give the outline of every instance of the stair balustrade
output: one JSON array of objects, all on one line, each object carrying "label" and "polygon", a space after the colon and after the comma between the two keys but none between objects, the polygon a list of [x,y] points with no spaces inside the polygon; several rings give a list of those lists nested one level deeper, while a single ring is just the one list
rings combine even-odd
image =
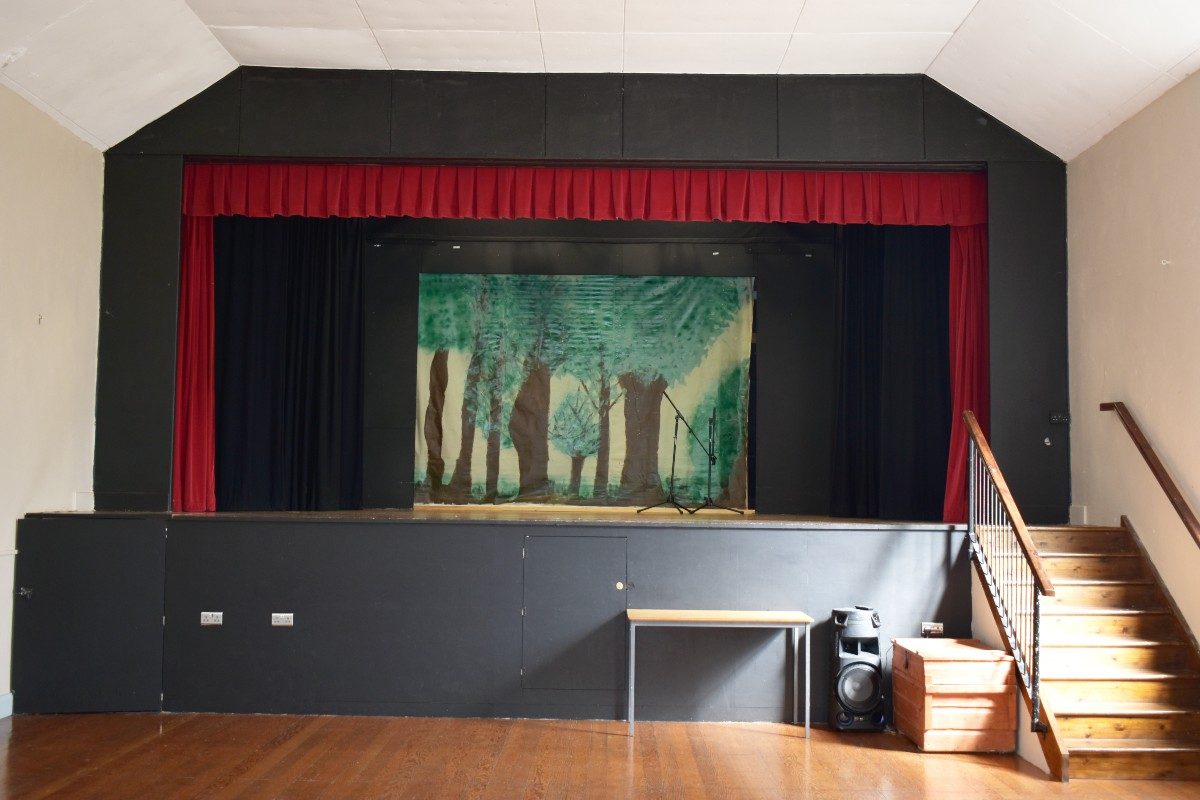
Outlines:
[{"label": "stair balustrade", "polygon": [[969,434],[968,471],[968,518],[970,547],[998,615],[1006,642],[1015,660],[1019,677],[1031,700],[1032,730],[1041,732],[1047,729],[1041,717],[1040,688],[1041,667],[1039,645],[1042,599],[1056,592],[994,455],[973,413],[968,410],[962,415]]}]

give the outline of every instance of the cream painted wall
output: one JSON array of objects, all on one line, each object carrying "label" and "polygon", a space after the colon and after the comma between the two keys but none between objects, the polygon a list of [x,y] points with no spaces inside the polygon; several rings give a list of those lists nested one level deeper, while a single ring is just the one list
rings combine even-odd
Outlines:
[{"label": "cream painted wall", "polygon": [[103,166],[103,155],[5,87],[0,87],[0,696],[9,693],[15,521],[27,511],[91,509]]},{"label": "cream painted wall", "polygon": [[1200,257],[1200,74],[1187,79],[1068,164],[1069,331],[1072,438],[1073,517],[1095,524],[1114,524],[1122,514],[1129,516],[1194,632],[1200,631],[1200,553],[1113,413],[1097,410],[1100,402],[1120,400],[1128,405],[1194,508],[1200,508]]}]

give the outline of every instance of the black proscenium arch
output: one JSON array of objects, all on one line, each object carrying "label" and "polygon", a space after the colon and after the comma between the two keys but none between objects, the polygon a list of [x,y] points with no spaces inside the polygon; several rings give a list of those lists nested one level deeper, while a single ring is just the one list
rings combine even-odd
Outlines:
[{"label": "black proscenium arch", "polygon": [[97,510],[163,510],[169,508],[182,165],[188,160],[218,158],[455,162],[600,164],[645,163],[721,166],[814,166],[874,169],[987,169],[989,184],[992,440],[1030,522],[1065,521],[1069,499],[1068,431],[1048,425],[1048,412],[1067,408],[1065,167],[1061,161],[925,76],[785,76],[523,75],[297,70],[242,67],[106,153],[94,485]]}]

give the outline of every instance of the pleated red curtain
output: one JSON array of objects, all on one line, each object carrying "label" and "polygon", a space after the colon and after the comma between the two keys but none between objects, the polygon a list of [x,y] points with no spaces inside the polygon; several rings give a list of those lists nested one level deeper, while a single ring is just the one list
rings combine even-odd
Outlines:
[{"label": "pleated red curtain", "polygon": [[183,222],[177,344],[172,492],[172,504],[175,511],[216,511],[215,486],[215,398],[214,339],[215,335],[213,221],[212,216],[185,216]]},{"label": "pleated red curtain", "polygon": [[988,249],[986,225],[952,227],[950,236],[949,335],[952,434],[949,447],[943,520],[964,522],[967,517],[967,434],[962,421],[963,410],[973,410],[985,434],[990,431],[988,321]]},{"label": "pleated red curtain", "polygon": [[184,217],[177,375],[173,508],[177,511],[214,511],[212,216],[407,217],[471,219],[554,219],[777,222],[951,226],[951,362],[953,419],[945,510],[947,521],[965,520],[965,432],[958,421],[965,407],[987,420],[986,177],[980,173],[839,172],[766,170],[311,164],[207,164],[185,166],[183,204]]}]

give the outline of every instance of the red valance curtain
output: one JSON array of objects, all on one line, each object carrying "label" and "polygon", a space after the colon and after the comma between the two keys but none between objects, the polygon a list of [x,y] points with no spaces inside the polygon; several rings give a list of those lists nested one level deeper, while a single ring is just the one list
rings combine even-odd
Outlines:
[{"label": "red valance curtain", "polygon": [[215,511],[212,342],[213,311],[212,216],[407,217],[474,219],[554,219],[775,222],[951,226],[951,294],[950,323],[953,428],[948,465],[945,520],[965,520],[965,432],[959,421],[963,409],[972,409],[987,426],[987,181],[982,173],[833,172],[768,170],[310,164],[192,164],[185,166],[179,338],[178,343],[173,506],[176,511]]}]

